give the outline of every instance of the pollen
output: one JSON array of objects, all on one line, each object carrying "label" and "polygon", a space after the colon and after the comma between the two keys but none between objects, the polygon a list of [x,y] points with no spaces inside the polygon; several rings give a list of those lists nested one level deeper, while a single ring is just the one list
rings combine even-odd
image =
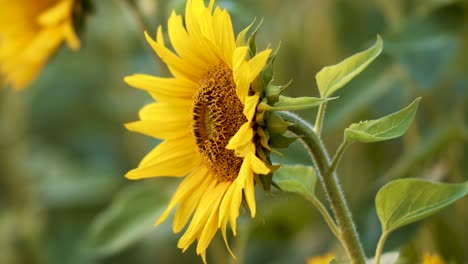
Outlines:
[{"label": "pollen", "polygon": [[228,142],[236,133],[239,129],[247,120],[243,113],[243,106],[236,93],[236,85],[233,78],[233,72],[226,64],[220,64],[208,68],[201,78],[198,88],[193,99],[193,133],[195,138],[198,151],[203,158],[204,163],[217,179],[219,182],[234,181],[238,175],[243,159],[236,156],[233,150],[226,149]]}]

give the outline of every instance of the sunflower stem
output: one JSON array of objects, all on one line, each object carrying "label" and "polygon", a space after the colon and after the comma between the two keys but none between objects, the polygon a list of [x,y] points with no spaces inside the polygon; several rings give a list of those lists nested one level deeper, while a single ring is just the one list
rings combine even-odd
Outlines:
[{"label": "sunflower stem", "polygon": [[326,102],[320,105],[318,110],[315,125],[315,133],[320,137],[321,132],[323,124],[323,121],[325,113],[326,106]]},{"label": "sunflower stem", "polygon": [[292,133],[298,136],[307,148],[317,168],[319,177],[331,204],[340,233],[340,240],[347,253],[349,258],[353,264],[365,264],[365,255],[360,242],[352,217],[342,190],[339,184],[339,180],[335,171],[337,163],[348,143],[344,143],[339,149],[334,159],[334,165],[330,161],[328,153],[319,137],[310,124],[290,112],[276,112],[284,121],[294,123],[287,129]]}]

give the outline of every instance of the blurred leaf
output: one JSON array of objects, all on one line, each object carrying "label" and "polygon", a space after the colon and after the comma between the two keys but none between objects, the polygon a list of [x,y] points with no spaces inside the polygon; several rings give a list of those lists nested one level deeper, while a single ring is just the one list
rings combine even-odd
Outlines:
[{"label": "blurred leaf", "polygon": [[458,40],[452,36],[447,35],[443,36],[432,36],[411,41],[411,43],[402,44],[398,57],[402,66],[416,82],[421,88],[428,89],[434,88],[436,83],[440,78],[442,73],[447,67],[450,60],[453,56],[458,46]]},{"label": "blurred leaf", "polygon": [[314,168],[310,166],[298,165],[285,165],[277,170],[274,174],[274,178],[273,179],[283,191],[296,193],[306,197],[315,196],[315,186],[317,178]]},{"label": "blurred leaf", "polygon": [[[400,253],[396,251],[392,251],[394,252],[389,252],[382,254],[380,260],[380,264],[395,264],[397,261],[400,255]],[[375,262],[375,258],[373,258],[366,261],[367,264],[374,264]]]},{"label": "blurred leaf", "polygon": [[160,189],[150,184],[142,184],[128,188],[118,195],[109,208],[99,215],[91,226],[84,244],[85,249],[91,253],[100,256],[107,256],[118,252],[126,248],[141,239],[147,234],[154,230],[154,223],[164,206],[163,199]]},{"label": "blurred leaf", "polygon": [[327,98],[305,97],[297,97],[293,98],[279,95],[279,99],[273,106],[263,103],[259,104],[259,110],[269,111],[273,111],[288,110],[290,111],[306,109],[318,106],[321,104],[331,100],[336,99],[336,97],[332,98]]},{"label": "blurred leaf", "polygon": [[382,141],[392,139],[403,135],[409,127],[413,120],[421,98],[417,98],[407,107],[397,112],[376,120],[372,120],[356,123],[351,125],[345,129],[345,137],[347,141],[357,141],[366,143]]},{"label": "blurred leaf", "polygon": [[323,98],[331,96],[331,95],[350,81],[367,67],[381,52],[383,47],[383,43],[381,37],[377,35],[377,41],[372,47],[362,52],[356,54],[335,65],[325,67],[316,75],[316,79],[320,94]]},{"label": "blurred leaf", "polygon": [[468,182],[457,184],[451,184],[439,183],[418,179],[400,179],[389,183],[382,188],[377,194],[376,199],[376,208],[382,227],[383,233],[388,233],[398,228],[422,219],[448,206],[468,193]]}]

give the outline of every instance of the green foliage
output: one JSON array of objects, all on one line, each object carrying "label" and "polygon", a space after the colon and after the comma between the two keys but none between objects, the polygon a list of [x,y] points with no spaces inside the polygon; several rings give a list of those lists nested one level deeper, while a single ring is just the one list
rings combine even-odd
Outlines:
[{"label": "green foliage", "polygon": [[165,205],[163,196],[153,184],[141,184],[140,185],[132,186],[126,189],[118,195],[110,207],[101,213],[92,224],[85,240],[84,246],[87,251],[94,255],[103,256],[108,256],[119,252],[140,240],[154,229],[153,224]]},{"label": "green foliage", "polygon": [[421,98],[417,98],[407,107],[397,112],[382,118],[375,120],[366,121],[351,125],[345,129],[345,139],[348,141],[357,141],[366,143],[382,141],[392,139],[400,136],[404,134],[411,124],[413,120]]},{"label": "green foliage", "polygon": [[287,165],[278,169],[274,174],[274,181],[283,191],[295,193],[299,194],[303,196],[308,197],[315,196],[315,186],[317,178],[314,168],[309,166],[299,165]]},{"label": "green foliage", "polygon": [[383,233],[389,233],[396,229],[427,217],[448,206],[468,193],[468,182],[457,184],[451,184],[439,183],[418,179],[400,179],[389,183],[382,188],[378,193],[376,197],[376,205],[377,213],[381,222]]},{"label": "green foliage", "polygon": [[330,96],[350,81],[361,72],[381,53],[383,46],[383,42],[380,36],[377,36],[377,41],[371,48],[356,54],[335,65],[325,67],[315,76],[321,97],[325,98]]},{"label": "green foliage", "polygon": [[280,95],[277,102],[273,106],[263,103],[260,104],[258,108],[259,110],[268,111],[276,111],[287,110],[292,111],[306,109],[315,107],[320,105],[328,101],[332,100],[337,98],[327,98],[305,97],[295,97],[293,98]]}]

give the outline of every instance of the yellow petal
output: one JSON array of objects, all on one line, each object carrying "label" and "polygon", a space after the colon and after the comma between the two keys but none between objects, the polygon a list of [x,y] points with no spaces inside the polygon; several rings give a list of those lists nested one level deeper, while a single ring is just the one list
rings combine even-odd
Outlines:
[{"label": "yellow petal", "polygon": [[250,160],[253,172],[254,172],[257,174],[261,174],[265,175],[271,172],[270,171],[270,170],[263,161],[259,159],[256,155],[252,155]]},{"label": "yellow petal", "polygon": [[183,25],[182,18],[180,15],[178,15],[173,11],[168,21],[168,32],[171,43],[177,53],[180,56],[186,60],[190,61],[194,64],[201,69],[204,69],[213,62],[213,58],[209,56],[211,54],[205,49],[207,48],[203,49],[203,46],[198,42],[192,40],[189,36]]},{"label": "yellow petal", "polygon": [[180,232],[185,226],[191,216],[198,206],[201,199],[205,194],[209,186],[213,180],[213,176],[205,168],[205,172],[198,177],[203,177],[203,182],[200,184],[195,186],[195,190],[191,193],[189,195],[186,199],[182,201],[174,216],[173,228],[173,232],[176,233]]},{"label": "yellow petal", "polygon": [[247,164],[244,168],[244,172],[241,171],[239,174],[244,173],[245,180],[244,187],[244,193],[247,204],[249,207],[251,212],[251,216],[255,218],[256,210],[256,205],[254,193],[254,174],[252,170],[252,163],[251,165],[252,156],[256,156],[255,155],[254,153],[249,155],[244,159],[244,163],[248,163]]},{"label": "yellow petal", "polygon": [[41,14],[38,18],[38,23],[42,25],[43,26],[51,26],[55,25],[64,20],[70,17],[71,17],[71,11],[73,3],[73,1],[69,0],[62,0]]},{"label": "yellow petal", "polygon": [[165,122],[177,121],[184,122],[191,122],[191,113],[192,103],[189,99],[188,100],[170,103],[165,102],[149,104],[142,108],[139,113],[140,119],[145,120],[151,120]]},{"label": "yellow petal", "polygon": [[267,49],[257,54],[251,59],[247,62],[249,71],[248,80],[250,82],[252,82],[259,74],[264,67],[266,63],[271,52],[271,49]]},{"label": "yellow petal", "polygon": [[221,226],[226,219],[228,219],[234,236],[236,235],[236,220],[239,214],[239,210],[242,200],[242,186],[239,185],[239,181],[236,179],[231,185],[227,191],[220,205],[218,226]]},{"label": "yellow petal", "polygon": [[[182,59],[176,55],[171,51],[165,47],[163,42],[155,42],[145,31],[145,37],[147,41],[160,58],[164,61],[173,75],[178,78],[187,79],[196,82],[198,81],[203,73],[202,69],[197,68],[196,66],[192,64],[188,61]],[[157,36],[158,38],[162,38],[162,29],[160,26],[158,29]]]},{"label": "yellow petal", "polygon": [[185,175],[201,164],[202,160],[200,156],[196,151],[194,146],[193,139],[189,137],[171,140],[166,140],[161,143],[143,158],[138,168],[129,171],[125,176],[130,179],[138,179],[163,176],[174,176],[179,177]]},{"label": "yellow petal", "polygon": [[221,232],[227,249],[231,256],[236,260],[237,260],[236,256],[235,255],[231,249],[228,242],[227,237],[226,228],[227,230],[227,219],[218,219],[223,222],[220,225]]},{"label": "yellow petal", "polygon": [[251,127],[251,123],[249,122],[245,122],[239,129],[234,136],[230,139],[226,148],[229,149],[238,151],[240,156],[240,152],[239,150],[243,149],[246,145],[252,142],[252,139],[254,135],[253,130]]},{"label": "yellow petal", "polygon": [[225,10],[221,10],[218,6],[214,13],[213,18],[214,22],[213,23],[215,35],[217,36],[217,46],[220,47],[222,54],[227,65],[231,68],[233,67],[232,59],[234,50],[236,49],[234,37],[233,27],[229,13]]},{"label": "yellow petal", "polygon": [[245,101],[245,104],[243,113],[249,121],[253,121],[252,120],[255,114],[258,102],[260,97],[258,93],[255,94],[247,97]]},{"label": "yellow petal", "polygon": [[149,136],[160,139],[174,139],[184,137],[191,137],[191,124],[189,120],[184,122],[180,121],[171,121],[149,120],[145,120],[143,121],[137,121],[125,124],[125,126],[128,130],[140,133]]},{"label": "yellow petal", "polygon": [[[204,176],[207,172],[206,167],[202,166],[190,173],[181,183],[178,187],[166,209],[156,222],[155,225],[156,227],[162,223],[168,216],[171,210],[179,203],[194,199],[185,199],[190,195],[201,185],[203,185]],[[178,232],[173,232],[176,233]]]},{"label": "yellow petal", "polygon": [[214,191],[215,193],[214,198],[215,200],[212,206],[211,212],[209,217],[202,231],[198,241],[196,252],[199,254],[202,252],[205,252],[218,229],[219,205],[226,191],[229,187],[231,183],[227,182],[224,182],[217,185]]},{"label": "yellow petal", "polygon": [[211,210],[213,210],[212,206],[215,202],[215,200],[217,193],[215,190],[216,188],[216,181],[212,181],[204,196],[202,198],[198,206],[189,226],[184,234],[180,239],[178,243],[178,247],[185,251],[195,240],[199,238],[202,231],[209,216],[210,216]]},{"label": "yellow petal", "polygon": [[169,101],[172,99],[182,99],[191,100],[192,97],[197,88],[197,84],[193,82],[187,80],[174,78],[161,78],[149,75],[141,74],[135,74],[124,78],[125,82],[133,87],[141,89],[152,92],[158,101]]},{"label": "yellow petal", "polygon": [[65,38],[67,44],[69,48],[75,51],[77,51],[80,47],[80,41],[77,35],[76,34],[72,24],[71,21],[68,21],[62,26],[63,34]]}]

